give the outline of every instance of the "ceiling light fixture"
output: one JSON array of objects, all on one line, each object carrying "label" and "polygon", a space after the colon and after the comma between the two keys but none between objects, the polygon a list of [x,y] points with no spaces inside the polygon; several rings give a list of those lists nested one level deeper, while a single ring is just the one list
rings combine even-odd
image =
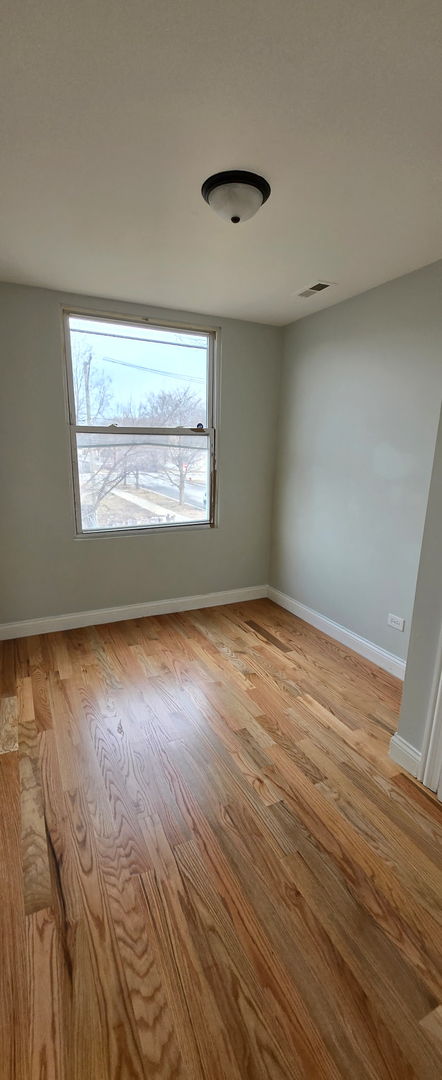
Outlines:
[{"label": "ceiling light fixture", "polygon": [[267,200],[271,192],[270,184],[262,177],[254,173],[240,170],[231,170],[214,174],[203,183],[201,191],[203,197],[210,207],[222,218],[235,224],[250,219]]}]

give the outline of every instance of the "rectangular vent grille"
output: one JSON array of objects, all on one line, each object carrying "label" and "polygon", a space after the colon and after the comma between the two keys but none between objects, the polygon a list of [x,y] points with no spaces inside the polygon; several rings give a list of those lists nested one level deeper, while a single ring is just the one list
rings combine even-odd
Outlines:
[{"label": "rectangular vent grille", "polygon": [[330,287],[332,283],[330,282],[318,282],[300,292],[298,295],[303,298],[308,298],[317,294]]}]

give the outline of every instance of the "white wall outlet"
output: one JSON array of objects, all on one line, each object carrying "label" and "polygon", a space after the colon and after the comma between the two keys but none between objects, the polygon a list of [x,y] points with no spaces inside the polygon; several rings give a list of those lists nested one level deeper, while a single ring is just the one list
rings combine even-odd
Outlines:
[{"label": "white wall outlet", "polygon": [[405,619],[390,613],[388,616],[387,622],[389,626],[397,630],[404,631]]}]

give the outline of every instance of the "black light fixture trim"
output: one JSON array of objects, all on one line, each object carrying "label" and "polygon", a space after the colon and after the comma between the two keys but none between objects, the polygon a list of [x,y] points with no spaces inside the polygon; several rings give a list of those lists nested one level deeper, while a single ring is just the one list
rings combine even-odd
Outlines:
[{"label": "black light fixture trim", "polygon": [[264,205],[271,193],[271,189],[269,183],[261,176],[251,172],[240,170],[229,170],[214,174],[204,181],[201,190],[202,195],[206,202],[209,203],[209,197],[213,190],[223,185],[240,183],[255,187],[262,195]]}]

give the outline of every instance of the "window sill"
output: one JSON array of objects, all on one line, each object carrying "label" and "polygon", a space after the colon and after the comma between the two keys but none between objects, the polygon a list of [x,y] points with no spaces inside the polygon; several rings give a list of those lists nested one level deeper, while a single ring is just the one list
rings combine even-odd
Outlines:
[{"label": "window sill", "polygon": [[148,526],[144,528],[103,530],[93,530],[74,533],[74,540],[80,540],[137,537],[151,535],[158,533],[162,534],[176,532],[204,530],[212,529],[217,527],[215,523],[207,522],[189,523],[187,524]]}]

